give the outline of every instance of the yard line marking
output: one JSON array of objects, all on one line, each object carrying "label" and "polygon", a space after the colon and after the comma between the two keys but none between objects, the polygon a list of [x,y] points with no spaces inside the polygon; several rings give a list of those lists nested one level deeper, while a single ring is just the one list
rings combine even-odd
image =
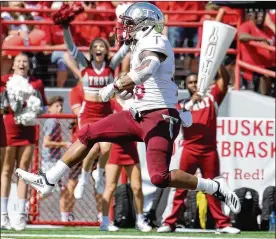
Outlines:
[{"label": "yard line marking", "polygon": [[[1,236],[21,237],[25,237],[46,238],[79,238],[84,239],[82,238],[89,239],[98,239],[119,238],[130,239],[128,238],[137,239],[200,239],[210,239],[210,237],[202,237],[176,236],[149,236],[145,235],[145,236],[125,235],[115,235],[117,234],[111,235],[59,235],[39,234],[1,234]],[[225,237],[215,237],[215,239],[225,239]],[[231,239],[241,239],[237,238],[231,237]],[[251,238],[241,238],[243,239],[253,239]]]}]

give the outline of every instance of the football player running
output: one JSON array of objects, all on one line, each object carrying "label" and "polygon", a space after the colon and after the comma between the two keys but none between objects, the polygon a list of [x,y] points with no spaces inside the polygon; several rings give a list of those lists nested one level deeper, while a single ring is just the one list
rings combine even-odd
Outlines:
[{"label": "football player running", "polygon": [[131,94],[134,87],[135,100],[133,106],[130,110],[113,114],[95,123],[89,123],[82,127],[78,134],[78,140],[72,145],[58,162],[47,172],[36,175],[20,169],[16,170],[17,174],[41,194],[46,195],[52,192],[55,185],[74,165],[83,160],[95,143],[102,142],[114,142],[118,144],[130,141],[144,141],[146,145],[146,159],[151,182],[156,186],[161,188],[170,187],[202,191],[213,196],[226,203],[234,213],[239,213],[241,208],[239,198],[229,187],[225,179],[221,177],[210,179],[199,178],[178,169],[169,171],[169,167],[173,149],[173,143],[179,132],[181,123],[185,127],[191,126],[192,122],[191,112],[184,110],[179,112],[176,108],[177,100],[177,87],[173,80],[174,72],[174,53],[170,43],[166,37],[161,34],[164,26],[164,18],[162,12],[154,5],[144,2],[138,2],[131,5],[121,17],[122,21],[122,29],[118,29],[123,34],[117,34],[118,40],[131,41],[131,69],[129,73],[101,89],[100,94],[104,102],[108,101],[115,93],[122,97]]}]

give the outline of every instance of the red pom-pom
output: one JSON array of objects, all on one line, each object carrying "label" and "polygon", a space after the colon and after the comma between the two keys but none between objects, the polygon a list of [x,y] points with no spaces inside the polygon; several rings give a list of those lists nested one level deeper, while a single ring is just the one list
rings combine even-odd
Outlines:
[{"label": "red pom-pom", "polygon": [[56,25],[69,25],[69,23],[73,21],[76,16],[81,13],[84,12],[84,9],[81,3],[75,3],[70,6],[69,4],[63,4],[59,11],[54,14],[53,16],[53,20]]}]

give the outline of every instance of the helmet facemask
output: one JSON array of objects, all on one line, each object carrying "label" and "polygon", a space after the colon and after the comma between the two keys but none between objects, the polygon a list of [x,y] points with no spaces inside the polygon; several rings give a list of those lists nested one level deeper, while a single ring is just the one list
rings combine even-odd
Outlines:
[{"label": "helmet facemask", "polygon": [[163,30],[164,26],[164,19],[163,15],[160,10],[151,4],[145,3],[135,3],[128,8],[124,14],[120,16],[121,21],[122,23],[122,27],[116,29],[116,41],[129,41],[138,40],[149,34],[153,29],[160,34]]}]

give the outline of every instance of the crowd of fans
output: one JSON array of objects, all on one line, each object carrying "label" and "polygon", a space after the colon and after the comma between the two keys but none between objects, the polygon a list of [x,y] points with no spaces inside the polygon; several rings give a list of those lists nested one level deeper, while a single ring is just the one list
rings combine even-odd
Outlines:
[{"label": "crowd of fans", "polygon": [[[218,10],[217,16],[207,14],[203,15],[189,14],[165,14],[166,22],[202,22],[205,20],[215,19],[231,25],[237,26],[239,19],[241,19],[241,24],[238,29],[238,39],[241,43],[239,48],[241,60],[258,67],[275,70],[275,52],[261,48],[249,45],[248,41],[258,41],[271,46],[275,46],[275,10],[251,9],[232,9],[228,7],[221,7],[215,4],[208,2],[158,2],[154,2],[161,10],[179,11]],[[3,47],[20,46],[40,46],[44,48],[43,52],[35,53],[28,53],[32,59],[34,75],[42,79],[46,86],[55,87],[71,86],[75,85],[79,77],[67,69],[72,60],[62,51],[57,50],[51,51],[47,50],[48,46],[58,49],[65,46],[63,38],[63,32],[61,26],[51,25],[29,25],[23,24],[19,25],[7,24],[3,24],[1,34],[1,39],[3,42]],[[78,46],[84,46],[88,47],[91,41],[98,37],[106,39],[112,47],[115,45],[115,39],[114,26],[108,25],[73,25],[71,28],[72,35],[74,40]],[[173,47],[177,48],[186,47],[192,48],[200,47],[201,43],[202,27],[187,27],[171,26],[165,28],[163,33],[167,35]],[[117,2],[108,1],[104,2],[82,2],[84,10],[95,9],[99,11],[96,13],[86,12],[82,13],[76,17],[75,21],[85,21],[89,20],[100,21],[115,21],[116,17],[115,13],[117,6],[123,3]],[[242,88],[250,89],[265,95],[273,95],[275,82],[271,77],[254,72],[242,68],[240,79]],[[180,88],[184,87],[185,77],[192,72],[198,72],[199,53],[196,54],[176,54],[176,67],[181,70],[176,72],[176,80]],[[52,19],[53,13],[35,12],[27,13],[26,12],[1,12],[1,18],[4,20],[33,20],[44,21]],[[52,9],[60,9],[62,2],[46,2],[42,1],[32,2],[12,2],[0,3],[4,6],[15,8]],[[12,63],[12,58],[20,52],[16,51],[6,51],[4,50],[1,57],[2,75],[9,73]],[[227,55],[225,62],[226,67],[232,74],[232,84],[234,84],[234,79],[235,55]],[[127,72],[129,65],[129,56],[122,63],[121,72]],[[239,15],[226,15],[230,11],[236,11]],[[105,10],[114,10],[114,13],[101,13]],[[236,48],[236,42],[234,42],[231,47]],[[125,2],[122,4],[129,4]]]}]

